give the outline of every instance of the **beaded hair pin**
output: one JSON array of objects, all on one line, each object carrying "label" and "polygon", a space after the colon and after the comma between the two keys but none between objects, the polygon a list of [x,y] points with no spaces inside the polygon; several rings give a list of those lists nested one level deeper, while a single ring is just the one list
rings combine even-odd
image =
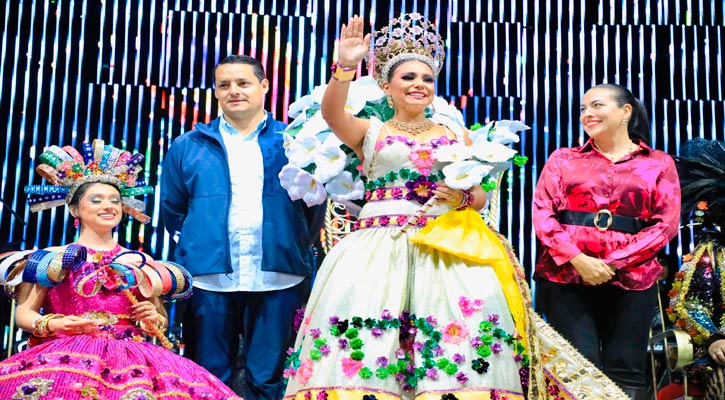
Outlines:
[{"label": "beaded hair pin", "polygon": [[153,187],[147,185],[143,179],[139,179],[138,175],[142,170],[143,155],[139,153],[134,154],[110,145],[104,145],[104,141],[96,139],[91,143],[82,143],[82,153],[71,146],[58,147],[54,145],[47,148],[39,157],[40,164],[35,169],[49,183],[44,185],[28,185],[24,189],[31,212],[37,212],[70,203],[77,189],[85,183],[104,183],[112,185],[120,191],[122,198],[123,212],[142,223],[149,223],[150,217],[144,213],[145,202],[132,198],[135,196],[153,193]]},{"label": "beaded hair pin", "polygon": [[414,60],[423,62],[430,66],[436,77],[441,70],[445,56],[445,44],[434,24],[428,21],[419,13],[402,14],[399,18],[391,20],[389,25],[375,32],[371,41],[368,57],[368,64],[379,86],[389,80],[388,75],[392,67],[400,62]]}]

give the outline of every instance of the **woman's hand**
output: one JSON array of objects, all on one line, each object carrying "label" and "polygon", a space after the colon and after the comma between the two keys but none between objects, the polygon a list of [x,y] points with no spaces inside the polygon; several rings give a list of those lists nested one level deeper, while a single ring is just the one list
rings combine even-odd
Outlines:
[{"label": "woman's hand", "polygon": [[725,367],[725,339],[721,339],[712,343],[708,348],[708,353],[713,360],[718,364]]},{"label": "woman's hand", "polygon": [[370,43],[370,34],[363,35],[364,25],[363,18],[356,16],[349,20],[348,25],[342,24],[340,31],[340,37],[338,45],[338,58],[337,62],[344,67],[356,67],[362,61],[369,51]]},{"label": "woman's hand", "polygon": [[161,319],[159,317],[163,317],[158,311],[155,305],[151,301],[146,300],[137,303],[131,306],[132,313],[131,317],[133,321],[140,322],[144,322],[146,321],[154,324],[158,324]]},{"label": "woman's hand", "polygon": [[68,315],[61,318],[55,318],[48,321],[47,330],[49,334],[76,335],[89,334],[99,330],[101,326],[101,321],[93,319],[88,319],[74,315]]},{"label": "woman's hand", "polygon": [[436,184],[436,188],[433,192],[437,200],[435,204],[440,205],[447,205],[453,208],[456,208],[460,206],[465,198],[463,191],[459,189],[454,189],[450,188],[443,183],[441,182]]},{"label": "woman's hand", "polygon": [[615,271],[606,263],[596,258],[581,253],[574,257],[570,262],[574,267],[585,283],[592,285],[597,285],[610,281],[615,274]]}]

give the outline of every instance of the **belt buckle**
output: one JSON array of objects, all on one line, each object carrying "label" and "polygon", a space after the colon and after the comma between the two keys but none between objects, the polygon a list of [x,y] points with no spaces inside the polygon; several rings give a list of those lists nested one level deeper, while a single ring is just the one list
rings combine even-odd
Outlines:
[{"label": "belt buckle", "polygon": [[[596,214],[593,222],[596,229],[603,232],[608,230],[611,225],[613,221],[613,216],[611,212],[607,209],[600,209]],[[602,215],[606,215],[607,219],[606,226],[603,226],[603,227],[599,225],[600,218]]]}]

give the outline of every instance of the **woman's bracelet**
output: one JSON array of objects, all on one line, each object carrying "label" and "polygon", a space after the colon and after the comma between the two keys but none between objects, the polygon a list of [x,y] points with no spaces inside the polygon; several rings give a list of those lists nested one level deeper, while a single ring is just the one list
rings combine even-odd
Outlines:
[{"label": "woman's bracelet", "polygon": [[456,208],[456,210],[462,210],[472,205],[474,201],[474,195],[470,192],[472,191],[463,189],[462,192],[463,196],[461,200],[461,202]]},{"label": "woman's bracelet", "polygon": [[339,63],[340,62],[335,62],[331,68],[332,73],[332,77],[336,80],[341,83],[348,82],[353,80],[355,76],[357,71],[357,67],[346,67]]},{"label": "woman's bracelet", "polygon": [[32,335],[40,338],[44,338],[52,335],[55,333],[48,331],[48,324],[50,320],[62,318],[66,315],[58,314],[47,314],[40,317],[34,319],[32,323]]}]

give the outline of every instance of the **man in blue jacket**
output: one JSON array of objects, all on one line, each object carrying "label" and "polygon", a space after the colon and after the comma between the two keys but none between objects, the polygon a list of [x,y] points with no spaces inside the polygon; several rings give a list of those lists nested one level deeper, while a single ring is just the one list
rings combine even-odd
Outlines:
[{"label": "man in blue jacket", "polygon": [[287,125],[274,119],[263,107],[269,84],[260,61],[241,55],[227,57],[214,68],[215,94],[223,114],[208,124],[198,123],[194,129],[175,139],[164,159],[161,177],[161,212],[166,229],[173,235],[179,235],[174,259],[187,268],[194,277],[193,296],[189,299],[184,318],[184,336],[189,356],[229,385],[233,376],[241,336],[244,345],[246,399],[281,399],[284,391],[282,372],[287,350],[294,338],[293,325],[295,312],[307,299],[309,285],[304,280],[313,274],[312,244],[317,240],[324,213],[324,207],[307,208],[301,201],[292,201],[279,183],[278,173],[287,162],[280,133]]}]

